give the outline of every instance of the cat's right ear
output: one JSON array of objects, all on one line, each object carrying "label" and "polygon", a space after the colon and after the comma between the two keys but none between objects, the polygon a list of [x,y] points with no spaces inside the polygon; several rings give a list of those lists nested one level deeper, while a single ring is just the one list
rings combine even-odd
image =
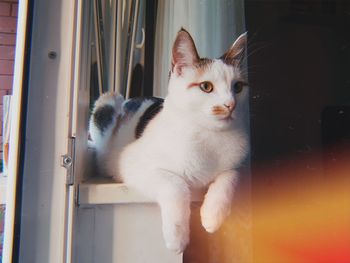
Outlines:
[{"label": "cat's right ear", "polygon": [[182,28],[177,34],[172,50],[172,72],[176,72],[180,76],[183,68],[186,67],[191,66],[197,63],[200,59],[198,54],[196,48],[195,44],[191,36],[186,30]]},{"label": "cat's right ear", "polygon": [[222,59],[226,64],[233,65],[239,65],[242,61],[242,59],[244,56],[247,44],[247,31],[239,36],[227,52],[219,58]]}]

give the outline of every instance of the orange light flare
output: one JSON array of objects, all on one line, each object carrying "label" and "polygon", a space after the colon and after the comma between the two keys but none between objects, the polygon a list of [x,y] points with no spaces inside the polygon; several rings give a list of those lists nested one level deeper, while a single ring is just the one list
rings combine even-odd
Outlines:
[{"label": "orange light flare", "polygon": [[280,166],[272,168],[253,168],[252,201],[252,208],[253,214],[252,221],[253,253],[254,263],[350,263],[350,150],[338,147],[330,152],[319,153],[307,158],[290,158],[281,162]]},{"label": "orange light flare", "polygon": [[217,232],[213,234],[206,233],[200,222],[199,212],[200,204],[193,208],[191,230],[191,243],[185,253],[184,258],[186,263],[192,263],[196,262],[207,263],[213,262],[228,263],[238,262],[243,263],[350,263],[350,148],[338,148],[328,151],[317,151],[290,156],[267,164],[259,165],[252,165],[252,176],[242,176],[233,201],[231,215]]}]

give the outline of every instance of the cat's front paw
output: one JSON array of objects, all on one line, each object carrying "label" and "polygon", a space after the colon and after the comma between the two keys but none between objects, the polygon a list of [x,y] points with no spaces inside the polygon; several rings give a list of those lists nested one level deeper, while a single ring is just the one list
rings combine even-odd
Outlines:
[{"label": "cat's front paw", "polygon": [[181,225],[173,225],[171,226],[163,227],[163,232],[166,245],[168,249],[173,251],[178,254],[182,253],[185,249],[189,242],[189,229],[187,226]]},{"label": "cat's front paw", "polygon": [[213,233],[218,230],[224,221],[229,215],[231,211],[231,207],[229,203],[227,204],[220,204],[222,205],[214,204],[208,204],[208,202],[204,202],[201,208],[200,212],[202,225],[208,233]]}]

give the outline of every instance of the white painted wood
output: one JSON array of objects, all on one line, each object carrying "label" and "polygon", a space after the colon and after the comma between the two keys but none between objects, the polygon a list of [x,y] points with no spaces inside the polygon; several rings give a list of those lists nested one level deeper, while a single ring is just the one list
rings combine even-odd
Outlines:
[{"label": "white painted wood", "polygon": [[[84,14],[84,6],[86,8],[86,4],[84,5],[84,1],[78,0],[77,4],[76,19],[75,42],[74,59],[74,72],[73,87],[72,91],[73,95],[72,106],[72,117],[71,136],[76,138],[77,130],[79,125],[79,121],[87,121],[83,118],[81,118],[81,108],[84,107],[85,111],[88,106],[88,101],[89,97],[88,86],[89,81],[87,79],[88,66],[89,66],[87,61],[82,61],[83,58],[88,57],[84,54],[88,52],[89,40],[89,35],[84,31],[89,29],[89,23],[84,20],[89,20],[89,13]],[[81,62],[85,62],[87,65],[83,64],[83,67]]]},{"label": "white painted wood", "polygon": [[92,205],[103,204],[117,204],[140,203],[149,203],[153,201],[135,191],[129,189],[123,184],[119,184],[115,183],[111,180],[93,180],[86,183],[79,185],[79,194],[78,201],[80,205],[84,205],[88,204]]},{"label": "white painted wood", "polygon": [[[162,225],[160,211],[159,207],[154,201],[127,187],[125,184],[115,183],[112,179],[104,178],[95,178],[79,185],[79,198],[78,196],[79,207],[77,217],[76,250],[76,262],[85,262],[89,263],[98,262],[145,263],[161,262],[172,263],[182,263],[182,256],[168,250],[165,246],[162,234]],[[199,191],[192,195],[192,201],[198,201],[203,199],[203,192]]]},{"label": "white painted wood", "polygon": [[[182,256],[168,250],[165,246],[162,234],[162,226],[160,210],[157,204],[152,200],[129,188],[125,184],[115,183],[112,179],[102,178],[95,178],[79,185],[79,196],[78,198],[79,206],[77,218],[76,251],[76,262],[112,262],[135,263],[163,262],[172,263],[182,263]],[[192,201],[198,201],[203,199],[203,193],[199,191],[192,196]]]},{"label": "white painted wood", "polygon": [[74,233],[76,208],[75,195],[76,193],[74,185],[70,185],[72,186],[68,186],[67,201],[67,220],[65,234],[66,232],[65,253],[65,263],[69,263],[73,262],[74,252]]},{"label": "white painted wood", "polygon": [[[102,178],[94,178],[96,179],[91,179],[85,183],[81,183],[79,186],[79,192],[78,201],[80,205],[87,205],[110,204],[132,204],[151,203],[156,202],[146,197],[134,190],[129,188],[124,184],[119,183],[115,183],[112,179]],[[204,193],[201,191],[197,191],[192,194],[192,201],[200,201],[203,199]]]},{"label": "white painted wood", "polygon": [[[92,23],[90,23],[90,6],[87,0],[77,0],[75,23],[74,48],[74,59],[73,86],[71,92],[73,98],[71,108],[71,126],[69,136],[74,139],[74,152],[72,157],[74,164],[73,172],[74,172],[73,184],[67,187],[67,205],[66,242],[66,263],[74,262],[75,252],[74,242],[76,230],[76,201],[77,189],[76,184],[81,180],[80,175],[86,173],[88,154],[87,146],[88,136],[87,125],[89,117],[89,94],[90,72],[90,27]],[[74,154],[78,152],[80,154]]]},{"label": "white painted wood", "polygon": [[[67,250],[66,246],[67,234],[68,188],[66,184],[67,171],[61,164],[61,156],[67,153],[69,145],[68,140],[70,133],[71,102],[74,66],[74,45],[75,7],[76,1],[66,0],[36,0],[34,6],[34,11],[31,46],[31,56],[29,77],[27,117],[22,199],[20,244],[19,253],[19,262],[38,263],[65,263]],[[49,52],[57,56],[48,56]]]},{"label": "white painted wood", "polygon": [[[95,222],[95,207],[87,207],[83,209],[79,208],[77,209],[75,230],[74,251],[74,262],[78,263],[82,262],[83,263],[94,263],[95,236],[95,230],[94,226]],[[111,241],[106,238],[100,245],[103,246]],[[109,229],[112,226],[105,226]],[[113,261],[109,260],[108,263]]]},{"label": "white painted wood", "polygon": [[79,221],[76,248],[76,262],[93,263],[99,262],[130,263],[182,263],[182,254],[176,254],[166,248],[162,236],[160,211],[157,205],[153,203],[144,203],[142,204],[135,203],[131,204],[109,205],[103,205],[88,207],[79,207],[77,217]]},{"label": "white painted wood", "polygon": [[83,178],[88,177],[90,168],[89,164],[90,156],[87,143],[88,141],[88,126],[90,111],[89,107],[90,97],[90,82],[91,60],[91,40],[93,33],[92,13],[91,10],[92,6],[90,1],[78,0],[77,13],[77,18],[76,23],[77,27],[75,37],[74,81],[73,91],[72,120],[70,135],[71,137],[75,138],[75,150],[76,152],[74,160],[75,181],[78,183],[83,180]]}]

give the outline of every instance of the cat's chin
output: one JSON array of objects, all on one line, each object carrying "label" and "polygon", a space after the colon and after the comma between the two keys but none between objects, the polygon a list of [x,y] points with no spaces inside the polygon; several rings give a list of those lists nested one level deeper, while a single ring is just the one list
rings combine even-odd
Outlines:
[{"label": "cat's chin", "polygon": [[229,117],[230,118],[221,119],[219,120],[217,125],[219,130],[226,130],[232,128],[234,123],[233,118]]},{"label": "cat's chin", "polygon": [[229,123],[233,121],[233,117],[231,116],[228,116],[221,118],[218,120],[224,122]]},{"label": "cat's chin", "polygon": [[215,119],[210,121],[210,124],[206,125],[206,128],[211,129],[209,130],[220,131],[231,129],[234,125],[234,118],[231,116],[228,117]]}]

